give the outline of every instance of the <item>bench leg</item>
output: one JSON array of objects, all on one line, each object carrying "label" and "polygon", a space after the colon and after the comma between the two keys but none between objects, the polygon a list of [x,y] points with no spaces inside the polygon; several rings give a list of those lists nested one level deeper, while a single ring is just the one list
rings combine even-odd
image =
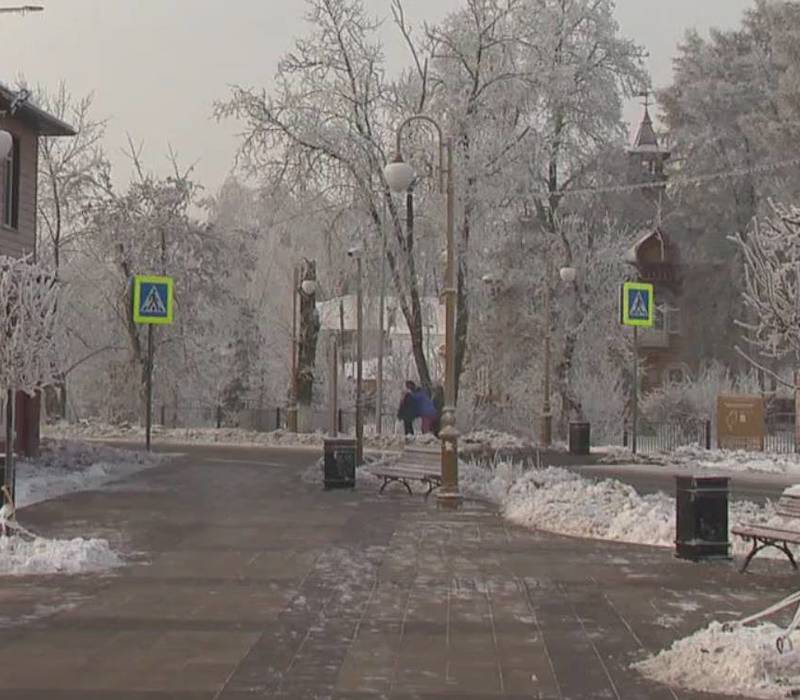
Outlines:
[{"label": "bench leg", "polygon": [[379,495],[383,493],[385,489],[391,482],[395,482],[402,483],[408,491],[409,495],[413,495],[413,491],[408,483],[405,479],[394,477],[384,477],[384,482],[379,490]]},{"label": "bench leg", "polygon": [[758,538],[753,538],[753,546],[751,550],[746,557],[742,566],[739,571],[744,574],[746,570],[755,554],[766,546],[766,544],[759,546]]},{"label": "bench leg", "polygon": [[781,546],[782,551],[786,554],[794,570],[796,571],[798,570],[798,566],[792,553],[787,543],[784,543],[782,547]]}]

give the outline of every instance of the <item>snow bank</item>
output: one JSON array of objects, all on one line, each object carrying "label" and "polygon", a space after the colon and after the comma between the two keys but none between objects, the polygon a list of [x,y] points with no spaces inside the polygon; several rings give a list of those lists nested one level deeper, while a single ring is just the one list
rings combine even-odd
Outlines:
[{"label": "snow bank", "polygon": [[[718,622],[713,622],[706,628],[686,638],[676,641],[669,649],[632,666],[646,677],[665,684],[703,692],[744,695],[756,698],[785,698],[800,693],[800,651],[789,650],[782,654],[777,653],[775,641],[784,632],[775,624],[765,623],[753,627],[735,626],[729,630]],[[800,647],[800,636],[794,635],[792,642]]]},{"label": "snow bank", "polygon": [[780,453],[752,452],[740,450],[706,450],[698,446],[684,446],[670,452],[660,452],[633,455],[627,448],[613,447],[598,448],[598,452],[605,453],[600,459],[600,463],[613,464],[635,463],[717,470],[722,469],[733,471],[747,471],[778,474],[800,473],[800,455],[792,453]]},{"label": "snow bank", "polygon": [[[500,462],[490,468],[465,463],[461,468],[461,485],[466,493],[489,500],[498,505],[507,519],[519,525],[573,536],[663,547],[674,547],[676,517],[674,496],[662,492],[642,496],[631,486],[614,479],[592,480],[560,468],[533,469],[525,470],[520,466],[506,462]],[[780,527],[783,522],[770,503],[763,507],[750,502],[734,501],[729,506],[729,523],[752,522]],[[737,537],[733,542],[733,553],[745,555],[751,545]],[[783,559],[783,554],[776,550],[766,549],[758,555]]]},{"label": "snow bank", "polygon": [[111,548],[106,540],[77,538],[70,540],[47,539],[39,537],[31,539],[16,535],[0,538],[0,575],[80,574],[105,571],[122,565],[123,561]]},{"label": "snow bank", "polygon": [[21,460],[17,462],[16,507],[23,507],[68,493],[93,489],[113,480],[156,466],[165,460],[166,456],[138,451],[119,449],[91,443],[63,440],[48,440],[43,444],[41,456],[34,460]]}]

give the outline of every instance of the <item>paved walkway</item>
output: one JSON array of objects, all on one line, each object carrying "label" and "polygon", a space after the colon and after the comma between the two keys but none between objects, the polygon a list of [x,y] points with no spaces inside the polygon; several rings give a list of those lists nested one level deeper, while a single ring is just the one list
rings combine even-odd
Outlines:
[{"label": "paved walkway", "polygon": [[752,575],[739,576],[729,564],[693,565],[654,549],[563,538],[509,527],[489,508],[471,502],[458,514],[436,511],[434,499],[409,498],[403,490],[381,498],[370,485],[353,492],[327,492],[299,477],[314,455],[307,451],[189,447],[190,454],[166,466],[136,475],[109,491],[78,494],[35,506],[22,514],[24,524],[46,535],[107,537],[134,557],[131,565],[112,577],[3,579],[0,583],[0,697],[4,700],[251,700],[264,697],[303,699],[564,698],[700,698],[704,696],[650,684],[628,669],[630,663],[709,622],[757,609],[791,591],[796,580],[785,563],[754,562]]}]

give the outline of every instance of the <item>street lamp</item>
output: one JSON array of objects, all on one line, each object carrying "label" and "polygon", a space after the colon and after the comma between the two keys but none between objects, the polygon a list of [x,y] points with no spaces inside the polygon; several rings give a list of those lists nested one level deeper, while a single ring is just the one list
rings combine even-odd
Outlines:
[{"label": "street lamp", "polygon": [[25,6],[5,7],[0,7],[0,14],[11,13],[26,14],[30,12],[40,12],[44,10],[44,7],[35,5],[23,5]]},{"label": "street lamp", "polygon": [[[540,429],[540,444],[544,447],[549,447],[552,442],[552,417],[551,394],[551,340],[552,336],[551,319],[551,258],[548,250],[546,267],[545,304],[544,376],[542,415]],[[559,269],[559,276],[562,281],[568,284],[573,284],[577,277],[577,270],[569,265]]]},{"label": "street lamp", "polygon": [[357,354],[356,363],[356,407],[355,423],[356,441],[356,463],[360,466],[363,462],[363,298],[362,275],[362,265],[363,247],[355,246],[348,250],[348,256],[356,261],[357,267],[357,284],[356,288],[357,302],[357,343],[356,350]]},{"label": "street lamp", "polygon": [[[445,403],[442,414],[440,437],[442,442],[441,463],[442,485],[437,494],[438,503],[447,507],[458,507],[462,500],[458,482],[458,432],[456,426],[456,405],[455,328],[457,295],[455,238],[454,229],[454,170],[453,143],[451,138],[445,139],[440,124],[427,115],[415,115],[408,118],[398,127],[396,137],[396,153],[394,161],[384,167],[384,179],[393,192],[400,193],[407,191],[416,176],[413,167],[404,161],[402,155],[402,132],[405,127],[414,121],[424,121],[434,128],[438,136],[439,154],[439,186],[446,194],[446,265],[444,291],[446,306],[445,360]],[[446,188],[443,179],[445,174],[447,179]]]}]

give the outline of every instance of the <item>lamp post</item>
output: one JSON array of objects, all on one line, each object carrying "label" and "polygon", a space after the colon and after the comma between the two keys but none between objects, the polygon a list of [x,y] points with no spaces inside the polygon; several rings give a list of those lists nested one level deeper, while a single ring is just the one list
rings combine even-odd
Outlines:
[{"label": "lamp post", "polygon": [[297,303],[299,280],[299,270],[296,265],[293,270],[292,293],[292,338],[291,345],[292,347],[290,404],[287,411],[287,427],[289,432],[298,433],[298,392],[297,371],[298,359],[297,322]]},{"label": "lamp post", "polygon": [[[405,127],[416,120],[426,122],[434,128],[438,136],[439,156],[439,186],[446,194],[446,265],[444,291],[446,308],[445,359],[445,403],[442,414],[441,444],[441,465],[442,485],[437,494],[439,504],[446,507],[458,507],[462,500],[458,480],[458,431],[456,427],[456,404],[455,329],[457,293],[454,208],[454,171],[453,143],[451,138],[445,139],[440,124],[430,117],[425,115],[415,115],[408,118],[398,127],[396,137],[396,153],[394,162],[387,164],[384,170],[384,178],[392,191],[398,193],[406,192],[416,176],[412,166],[402,160],[402,134]],[[443,180],[446,175],[446,186]]]}]

